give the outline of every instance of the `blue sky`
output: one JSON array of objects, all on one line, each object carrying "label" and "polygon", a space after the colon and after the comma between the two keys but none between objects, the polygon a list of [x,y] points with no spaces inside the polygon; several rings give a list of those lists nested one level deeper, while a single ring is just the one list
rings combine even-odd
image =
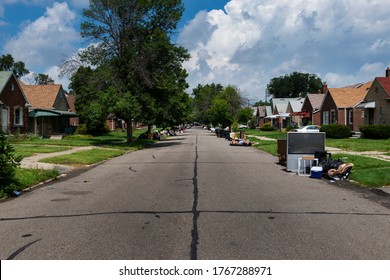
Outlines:
[{"label": "blue sky", "polygon": [[[198,84],[215,83],[235,85],[249,98],[255,100],[264,99],[266,85],[272,78],[298,71],[316,74],[332,88],[372,80],[377,76],[384,76],[386,66],[390,66],[390,0],[228,0],[184,0],[185,12],[174,40],[188,49],[192,59],[184,64],[189,74],[188,82],[192,88]],[[31,72],[46,73],[67,88],[68,80],[58,78],[58,67],[64,59],[85,45],[79,34],[82,8],[88,6],[88,0],[0,0],[0,54],[11,53],[15,59],[24,61]]]}]

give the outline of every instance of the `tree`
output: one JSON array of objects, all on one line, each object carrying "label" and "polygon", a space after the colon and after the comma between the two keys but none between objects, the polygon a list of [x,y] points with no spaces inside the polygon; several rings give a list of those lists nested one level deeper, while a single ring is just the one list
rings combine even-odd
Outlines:
[{"label": "tree", "polygon": [[266,102],[261,100],[257,102],[254,104],[255,107],[260,106],[271,106],[271,103],[270,102]]},{"label": "tree", "polygon": [[236,118],[238,110],[242,107],[244,103],[243,101],[244,99],[240,91],[237,87],[230,85],[223,90],[221,94],[221,98],[224,99],[228,102],[229,111],[233,119]]},{"label": "tree", "polygon": [[251,108],[247,107],[245,108],[241,108],[237,111],[237,115],[236,117],[239,123],[243,124],[247,124],[253,117],[253,110]]},{"label": "tree", "polygon": [[16,76],[21,77],[29,73],[29,69],[28,71],[25,67],[25,63],[21,61],[15,62],[14,63],[14,58],[9,54],[5,54],[7,55],[2,55],[0,58],[0,71],[12,71]]},{"label": "tree", "polygon": [[209,118],[211,123],[215,126],[221,125],[223,128],[226,127],[231,126],[232,122],[233,122],[233,118],[230,112],[229,104],[227,100],[220,98],[216,98],[208,112]]},{"label": "tree", "polygon": [[10,145],[4,132],[0,128],[0,194],[8,193],[11,190],[9,189],[15,181],[15,171],[16,167],[20,165],[21,158],[14,155],[14,148]]},{"label": "tree", "polygon": [[[97,41],[90,53],[89,63],[96,66],[95,74],[100,73],[98,68],[103,67],[109,74],[104,81],[109,85],[105,90],[109,90],[110,94],[109,107],[111,112],[126,122],[127,126],[127,136],[128,142],[132,142],[132,121],[138,119],[146,119],[150,121],[157,116],[155,108],[156,98],[160,95],[179,94],[183,87],[182,78],[184,73],[181,68],[181,62],[188,59],[187,51],[180,47],[174,46],[170,41],[169,35],[174,31],[182,15],[184,8],[181,0],[114,0],[110,1],[104,0],[91,0],[89,7],[83,11],[85,20],[81,25],[81,36]],[[163,86],[159,84],[162,80],[166,82]],[[79,89],[74,88],[77,97]],[[172,76],[167,73],[174,69]],[[101,80],[96,82],[101,85]]]},{"label": "tree", "polygon": [[211,107],[213,105],[213,101],[216,97],[220,95],[225,88],[220,84],[216,84],[212,84],[202,85],[198,84],[196,88],[193,89],[193,104],[195,119],[196,120],[202,123],[209,123],[210,121],[208,117],[208,111]]},{"label": "tree", "polygon": [[278,77],[279,78],[272,78],[267,86],[267,90],[270,95],[274,98],[286,98],[305,97],[308,93],[312,92],[316,92],[322,88],[322,82],[320,78],[315,74],[302,73],[298,72],[293,72],[292,74]]},{"label": "tree", "polygon": [[206,124],[211,123],[215,126],[217,125],[221,125],[225,127],[230,126],[236,117],[239,110],[242,106],[244,100],[240,91],[237,87],[230,85],[224,88],[221,84],[203,85],[199,85],[193,91],[194,100],[193,103],[194,109],[196,116],[196,120]]},{"label": "tree", "polygon": [[54,81],[49,75],[40,73],[41,74],[35,75],[34,76],[35,84],[38,85],[45,85],[54,84]]}]

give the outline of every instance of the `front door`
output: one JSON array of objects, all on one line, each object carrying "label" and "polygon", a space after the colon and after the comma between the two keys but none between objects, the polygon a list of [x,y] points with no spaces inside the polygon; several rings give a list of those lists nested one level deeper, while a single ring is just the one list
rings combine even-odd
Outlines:
[{"label": "front door", "polygon": [[2,127],[1,127],[3,132],[6,133],[8,133],[8,109],[4,108],[1,111],[1,119]]}]

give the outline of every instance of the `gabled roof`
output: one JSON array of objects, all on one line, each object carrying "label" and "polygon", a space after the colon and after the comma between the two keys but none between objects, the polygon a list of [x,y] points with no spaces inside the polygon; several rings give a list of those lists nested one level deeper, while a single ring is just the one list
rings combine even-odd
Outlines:
[{"label": "gabled roof", "polygon": [[307,98],[311,105],[314,111],[321,109],[321,106],[323,101],[325,97],[325,94],[322,94],[318,93],[316,94],[307,94]]},{"label": "gabled roof", "polygon": [[0,94],[1,94],[5,87],[7,83],[8,83],[12,76],[14,76],[16,82],[16,86],[19,88],[22,95],[26,103],[28,103],[28,100],[24,92],[21,88],[21,86],[17,79],[15,75],[12,71],[0,71]]},{"label": "gabled roof", "polygon": [[332,97],[335,103],[338,108],[350,108],[354,107],[363,101],[367,94],[369,89],[372,85],[372,81],[364,84],[356,88],[357,87],[335,88],[329,88],[328,91],[329,93]]},{"label": "gabled roof", "polygon": [[390,77],[377,77],[376,79],[379,83],[384,89],[390,98]]},{"label": "gabled roof", "polygon": [[302,108],[303,102],[304,104],[304,99],[299,99],[301,100],[293,100],[288,103],[290,104],[292,111],[292,113],[300,112]]},{"label": "gabled roof", "polygon": [[262,106],[258,106],[257,109],[257,116],[259,117],[263,117],[267,116],[272,115],[272,110],[271,106],[267,106],[263,105]]},{"label": "gabled roof", "polygon": [[58,84],[52,85],[27,85],[20,81],[19,82],[21,87],[25,94],[27,98],[29,103],[31,104],[33,108],[50,109],[54,109],[55,100],[62,87],[63,86]]},{"label": "gabled roof", "polygon": [[9,80],[13,73],[14,72],[8,71],[0,71],[0,93],[2,92],[5,86]]},{"label": "gabled roof", "polygon": [[75,95],[71,94],[66,94],[67,101],[69,106],[70,111],[72,112],[76,112],[75,107]]}]

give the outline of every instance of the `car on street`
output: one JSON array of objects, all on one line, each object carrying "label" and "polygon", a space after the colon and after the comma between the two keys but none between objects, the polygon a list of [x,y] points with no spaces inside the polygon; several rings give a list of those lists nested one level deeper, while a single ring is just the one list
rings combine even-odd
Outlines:
[{"label": "car on street", "polygon": [[320,126],[314,125],[306,125],[308,126],[304,126],[293,130],[293,132],[320,132]]}]

